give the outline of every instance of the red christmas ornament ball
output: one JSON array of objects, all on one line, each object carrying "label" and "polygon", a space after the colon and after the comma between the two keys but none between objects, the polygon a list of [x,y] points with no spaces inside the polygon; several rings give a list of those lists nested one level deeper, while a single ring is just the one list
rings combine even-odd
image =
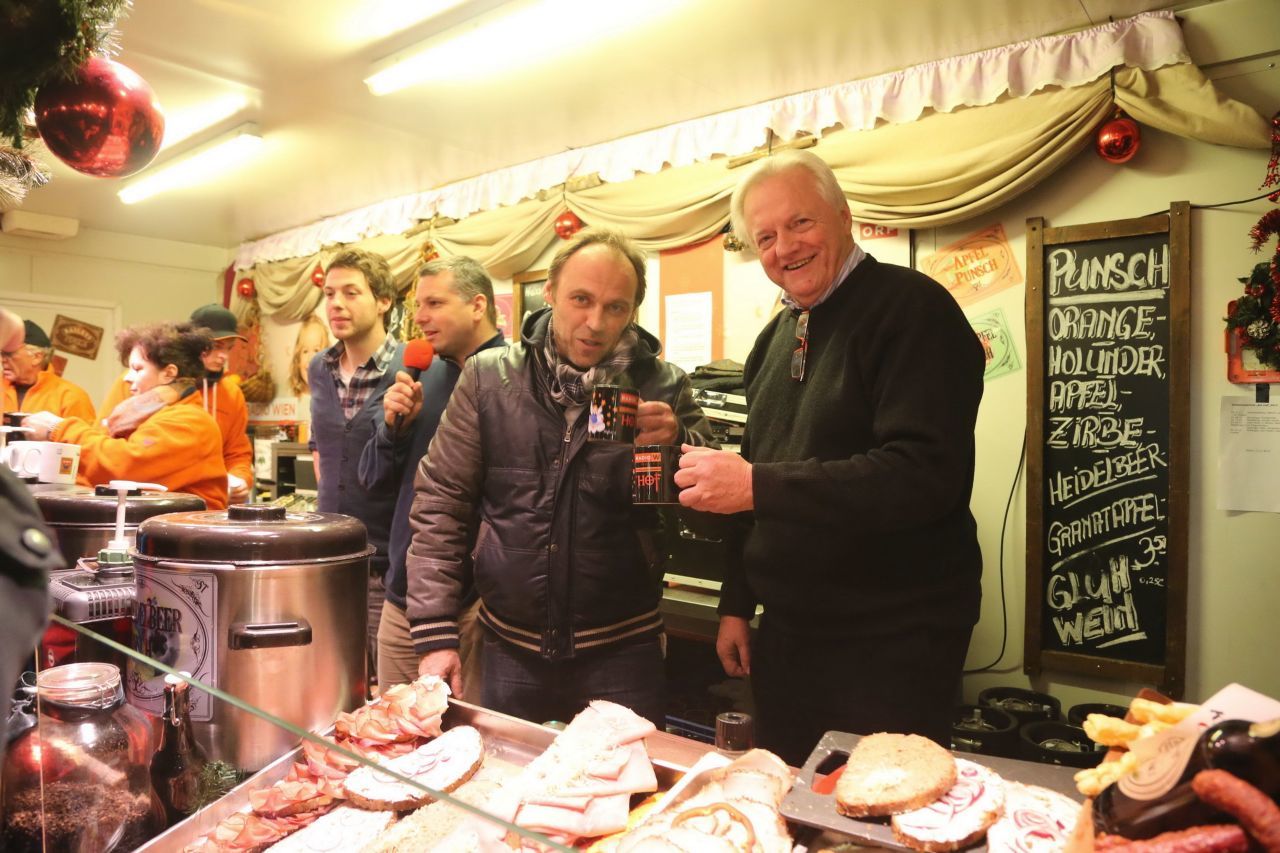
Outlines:
[{"label": "red christmas ornament ball", "polygon": [[252,278],[242,278],[237,284],[237,290],[241,297],[245,299],[252,299],[256,294],[256,287]]},{"label": "red christmas ornament ball", "polygon": [[322,287],[324,282],[325,275],[325,271],[321,264],[317,263],[311,274],[311,279],[316,287]]},{"label": "red christmas ornament ball", "polygon": [[92,57],[78,70],[74,79],[54,81],[40,86],[35,99],[36,127],[49,150],[70,167],[82,173],[100,177],[122,177],[136,173],[148,165],[159,151],[164,132],[165,120],[152,88],[135,72],[123,65],[102,57]]},{"label": "red christmas ornament ball", "polygon": [[555,233],[562,239],[569,239],[582,228],[584,223],[577,215],[570,211],[566,211],[555,219],[554,227]]},{"label": "red christmas ornament ball", "polygon": [[1119,164],[1127,162],[1138,152],[1141,142],[1138,124],[1128,117],[1118,117],[1110,120],[1099,128],[1096,138],[1096,148],[1098,155],[1108,162]]}]

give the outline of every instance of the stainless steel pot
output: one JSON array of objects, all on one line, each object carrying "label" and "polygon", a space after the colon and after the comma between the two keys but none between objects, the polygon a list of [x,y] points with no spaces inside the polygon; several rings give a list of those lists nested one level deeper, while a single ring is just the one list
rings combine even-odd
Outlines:
[{"label": "stainless steel pot", "polygon": [[[31,486],[31,491],[48,526],[55,531],[60,549],[69,568],[73,568],[80,557],[96,558],[99,550],[105,547],[114,534],[118,502],[117,492],[104,486],[95,488],[75,485],[56,485],[41,484]],[[125,537],[132,545],[139,525],[145,519],[168,513],[201,511],[206,508],[204,501],[195,495],[179,492],[135,492],[126,496]]]},{"label": "stainless steel pot", "polygon": [[[148,519],[141,524],[133,554],[137,581],[134,648],[172,667],[186,671],[249,704],[307,730],[327,729],[339,714],[363,704],[367,680],[365,650],[369,556],[365,526],[354,518],[338,514],[290,513],[274,505],[231,506],[227,511],[181,513]],[[197,738],[213,760],[225,760],[242,770],[255,771],[295,746],[299,740],[282,727],[193,688],[190,715]],[[162,710],[163,672],[131,660],[125,689],[132,704],[155,715]]]}]

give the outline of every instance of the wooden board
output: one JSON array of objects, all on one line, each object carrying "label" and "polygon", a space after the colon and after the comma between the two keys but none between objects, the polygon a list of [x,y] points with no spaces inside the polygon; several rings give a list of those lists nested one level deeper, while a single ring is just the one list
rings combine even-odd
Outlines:
[{"label": "wooden board", "polygon": [[[910,850],[896,840],[887,818],[854,819],[840,814],[836,811],[834,794],[819,794],[812,789],[818,769],[834,755],[847,756],[860,739],[859,735],[833,731],[825,734],[807,760],[790,792],[784,798],[780,811],[787,820],[851,838],[861,844],[897,850]],[[965,752],[957,756],[989,768],[1006,780],[1041,786],[1063,794],[1077,802],[1082,801],[1072,780],[1077,769]],[[966,849],[970,851],[986,851],[985,841]]]}]

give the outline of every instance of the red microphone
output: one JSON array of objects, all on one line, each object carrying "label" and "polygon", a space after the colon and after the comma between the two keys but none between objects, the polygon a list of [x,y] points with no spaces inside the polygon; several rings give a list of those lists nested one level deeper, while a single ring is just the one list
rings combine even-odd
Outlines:
[{"label": "red microphone", "polygon": [[[434,348],[428,340],[422,339],[415,339],[407,343],[403,355],[403,361],[406,372],[410,375],[413,381],[417,381],[420,377],[421,373],[431,365],[435,354]],[[395,430],[399,433],[404,417],[404,413],[398,413],[395,418]]]},{"label": "red microphone", "polygon": [[403,356],[403,364],[415,382],[419,379],[421,372],[427,369],[432,362],[435,354],[432,344],[427,339],[414,339],[406,344]]}]

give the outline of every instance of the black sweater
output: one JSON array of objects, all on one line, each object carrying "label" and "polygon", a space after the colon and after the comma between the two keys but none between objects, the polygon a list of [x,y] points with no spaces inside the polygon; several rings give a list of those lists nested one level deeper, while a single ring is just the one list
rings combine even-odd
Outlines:
[{"label": "black sweater", "polygon": [[923,624],[970,626],[977,622],[981,589],[981,555],[969,506],[974,474],[974,426],[983,389],[984,357],[980,343],[956,302],[942,286],[914,270],[878,262],[869,255],[810,317],[807,363],[802,383],[790,378],[798,312],[782,311],[761,332],[745,366],[749,416],[742,453],[753,465],[754,513],[744,514],[722,592],[721,614],[749,616],[760,602],[771,620],[787,631],[820,636],[887,633]]}]

